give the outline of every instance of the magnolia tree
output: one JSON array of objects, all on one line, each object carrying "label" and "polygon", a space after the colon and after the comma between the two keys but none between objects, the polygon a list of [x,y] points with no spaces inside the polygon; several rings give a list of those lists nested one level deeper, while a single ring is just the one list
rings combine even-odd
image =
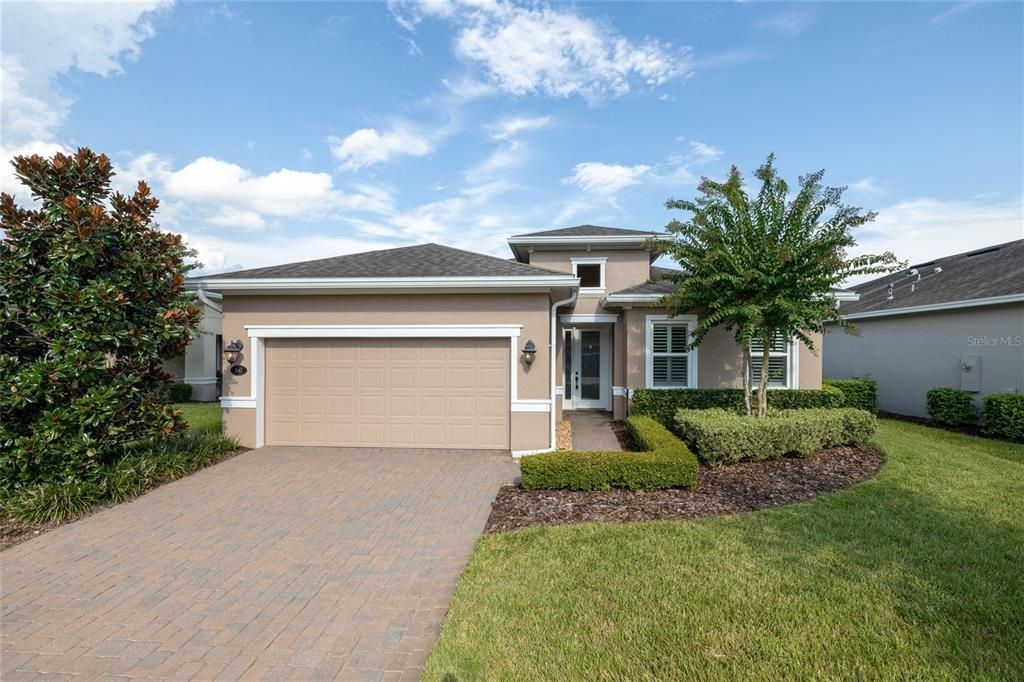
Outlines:
[{"label": "magnolia tree", "polygon": [[160,399],[170,377],[161,369],[161,359],[182,353],[202,314],[184,287],[192,252],[183,245],[181,237],[161,231],[152,221],[158,202],[141,180],[131,197],[111,192],[112,167],[108,158],[83,148],[73,155],[17,157],[13,162],[17,176],[36,201],[34,208],[21,208],[7,193],[0,197],[0,436],[0,486],[5,489],[52,480],[86,478],[93,467],[118,459],[131,444],[165,437],[184,427],[180,415]]},{"label": "magnolia tree", "polygon": [[[755,196],[748,195],[742,175],[734,165],[725,183],[702,178],[696,200],[669,200],[666,207],[690,212],[688,221],[673,220],[666,228],[673,238],[659,247],[680,265],[684,274],[673,276],[677,288],[664,299],[671,315],[698,311],[698,323],[691,333],[690,346],[696,348],[712,328],[720,326],[733,333],[743,352],[743,385],[747,414],[766,415],[770,349],[775,338],[794,339],[814,351],[814,333],[823,333],[826,322],[845,326],[832,291],[850,277],[891,271],[898,265],[892,253],[849,257],[846,250],[855,245],[853,231],[876,218],[876,214],[841,203],[844,188],[822,187],[823,170],[800,178],[794,194],[775,169],[773,154],[754,174],[761,184]],[[750,349],[755,340],[762,350],[756,407],[753,401]]]}]

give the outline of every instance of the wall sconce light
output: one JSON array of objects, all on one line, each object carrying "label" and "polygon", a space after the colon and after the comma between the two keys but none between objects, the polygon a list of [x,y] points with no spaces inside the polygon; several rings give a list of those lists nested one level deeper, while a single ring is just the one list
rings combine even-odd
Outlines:
[{"label": "wall sconce light", "polygon": [[236,340],[224,347],[223,351],[229,364],[234,365],[238,360],[238,356],[245,346],[242,342]]},{"label": "wall sconce light", "polygon": [[528,340],[522,350],[524,362],[528,365],[530,365],[534,362],[536,354],[536,346],[532,340]]}]

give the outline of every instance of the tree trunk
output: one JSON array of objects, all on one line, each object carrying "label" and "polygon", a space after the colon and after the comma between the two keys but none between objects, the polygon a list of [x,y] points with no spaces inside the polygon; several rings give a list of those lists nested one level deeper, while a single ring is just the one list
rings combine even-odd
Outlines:
[{"label": "tree trunk", "polygon": [[758,417],[765,417],[767,412],[767,397],[769,377],[769,362],[771,346],[771,337],[762,340],[763,349],[762,354],[762,360],[761,375],[759,384],[758,401]]},{"label": "tree trunk", "polygon": [[751,374],[750,351],[749,346],[742,349],[743,355],[743,386],[745,413],[748,417],[752,415],[752,379]]}]

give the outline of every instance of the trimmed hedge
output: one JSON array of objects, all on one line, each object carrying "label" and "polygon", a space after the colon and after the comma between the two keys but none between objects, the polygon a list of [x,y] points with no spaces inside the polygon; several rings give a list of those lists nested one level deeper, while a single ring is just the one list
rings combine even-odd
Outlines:
[{"label": "trimmed hedge", "polygon": [[626,419],[626,425],[636,443],[642,448],[644,452],[585,452],[563,451],[526,456],[520,460],[522,487],[527,490],[542,489],[602,490],[613,488],[643,489],[650,490],[693,486],[697,479],[699,467],[697,460],[684,443],[658,422],[648,417],[633,416]]},{"label": "trimmed hedge", "polygon": [[[650,416],[668,428],[673,429],[677,410],[697,410],[717,408],[727,410],[743,409],[743,389],[724,389],[696,388],[692,389],[638,389],[633,392],[631,400],[631,414]],[[816,389],[770,390],[768,394],[768,406],[779,409],[837,408],[843,406],[844,396],[840,390],[832,387]]]},{"label": "trimmed hedge", "polygon": [[863,379],[823,379],[823,386],[837,389],[842,392],[844,399],[843,406],[865,410],[877,414],[877,386],[875,380]]},{"label": "trimmed hedge", "polygon": [[834,408],[830,409],[806,409],[775,411],[762,419],[722,409],[696,410],[680,410],[676,416],[676,429],[706,465],[713,466],[747,460],[777,459],[789,454],[809,456],[824,448],[839,445],[864,445],[873,437],[877,426],[877,418],[867,411],[851,408]]},{"label": "trimmed hedge", "polygon": [[166,392],[166,402],[171,403],[177,403],[188,402],[192,400],[193,389],[192,385],[182,382],[176,382],[168,386]]},{"label": "trimmed hedge", "polygon": [[1013,440],[1024,441],[1024,395],[1004,393],[989,394],[984,399],[984,420],[983,433],[989,436]]},{"label": "trimmed hedge", "polygon": [[976,424],[977,412],[971,393],[960,389],[948,388],[933,388],[927,392],[926,397],[928,418],[930,423],[937,426],[960,428]]}]

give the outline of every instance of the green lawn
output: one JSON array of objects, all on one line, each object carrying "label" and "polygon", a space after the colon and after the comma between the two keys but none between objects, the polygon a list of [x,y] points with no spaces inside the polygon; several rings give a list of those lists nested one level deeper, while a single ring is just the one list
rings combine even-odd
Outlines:
[{"label": "green lawn", "polygon": [[695,521],[540,528],[480,538],[425,671],[425,679],[703,679],[1024,679],[1024,447],[939,431],[910,423],[882,421],[877,440],[889,457],[878,477],[851,489],[779,509]]},{"label": "green lawn", "polygon": [[175,408],[181,411],[190,431],[220,433],[222,413],[219,402],[200,402],[178,403],[174,404]]}]

